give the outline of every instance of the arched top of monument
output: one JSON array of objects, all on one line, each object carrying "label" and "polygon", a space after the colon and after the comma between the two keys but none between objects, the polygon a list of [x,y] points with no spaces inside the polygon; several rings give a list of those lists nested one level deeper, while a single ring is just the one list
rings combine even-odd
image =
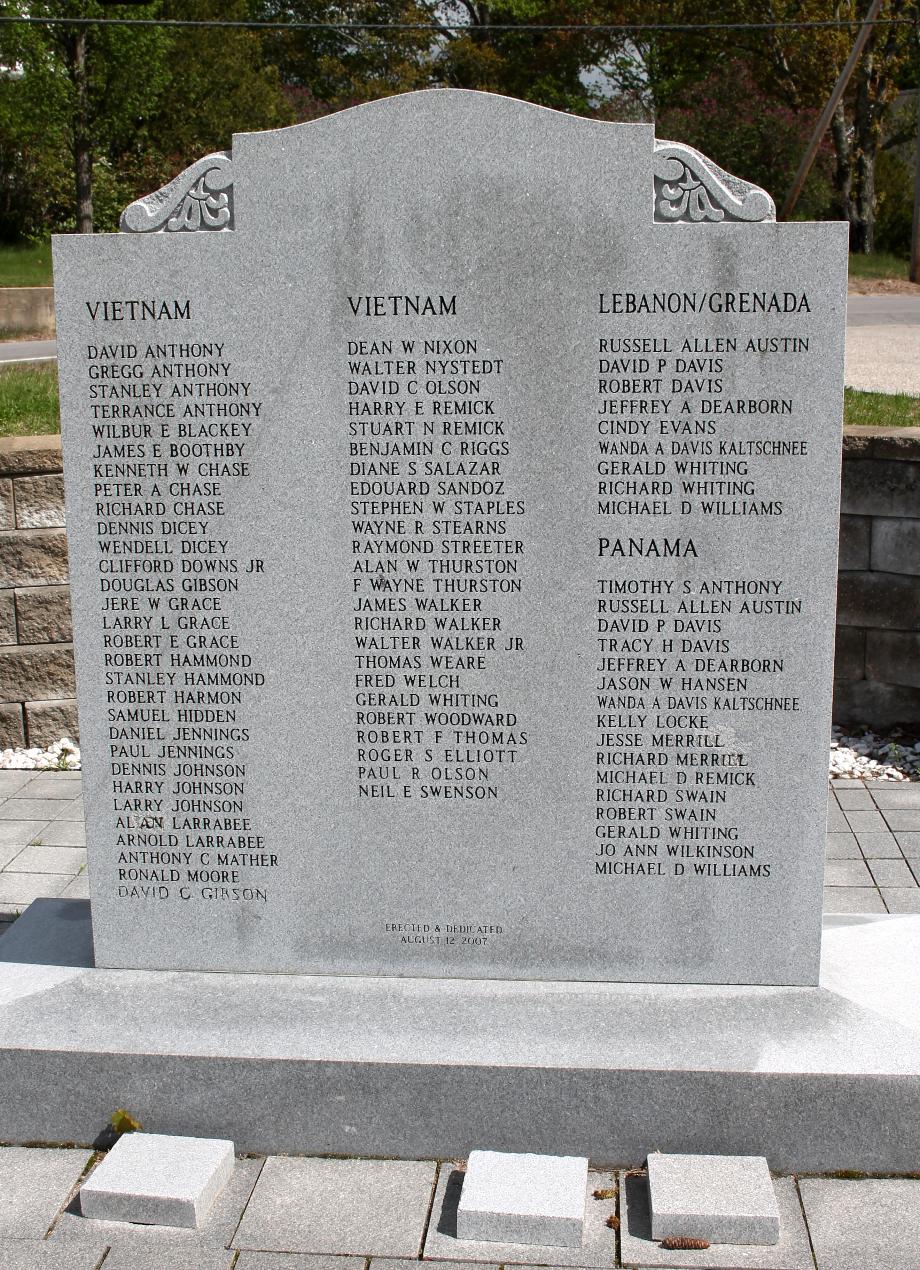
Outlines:
[{"label": "arched top of monument", "polygon": [[[232,150],[202,157],[165,186],[128,206],[120,219],[123,233],[234,231],[244,204],[256,220],[300,206],[306,216],[312,198],[343,179],[355,199],[373,198],[375,179],[382,188],[409,180],[435,194],[463,182],[492,201],[496,216],[507,199],[548,196],[553,187],[580,188],[586,201],[616,206],[619,221],[646,219],[651,201],[654,221],[665,224],[775,221],[774,201],[763,190],[728,173],[688,145],[655,139],[652,126],[591,120],[501,95],[461,89],[432,89],[383,98],[287,128],[234,135]],[[346,153],[356,174],[348,178]]]}]

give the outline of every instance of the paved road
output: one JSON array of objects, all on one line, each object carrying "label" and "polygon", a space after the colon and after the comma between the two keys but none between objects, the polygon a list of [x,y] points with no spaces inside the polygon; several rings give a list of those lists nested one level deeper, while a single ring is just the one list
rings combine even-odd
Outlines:
[{"label": "paved road", "polygon": [[916,295],[849,295],[848,300],[847,328],[867,326],[897,325],[902,326],[920,326],[920,294]]},{"label": "paved road", "polygon": [[57,354],[56,340],[42,340],[9,341],[0,343],[0,363],[54,360]]}]

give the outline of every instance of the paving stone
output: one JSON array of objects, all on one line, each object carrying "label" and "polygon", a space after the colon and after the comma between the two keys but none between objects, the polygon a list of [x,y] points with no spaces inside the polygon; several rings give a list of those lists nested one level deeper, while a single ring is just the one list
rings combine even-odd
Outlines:
[{"label": "paving stone", "polygon": [[137,1132],[122,1136],[81,1187],[80,1200],[83,1216],[99,1220],[137,1222],[197,1229],[206,1218],[232,1174],[235,1162],[232,1141]]},{"label": "paving stone", "polygon": [[87,859],[86,849],[77,847],[60,847],[45,845],[43,839],[43,846],[30,845],[24,848],[15,858],[15,872],[28,873],[51,873],[75,875],[86,865]]},{"label": "paving stone", "polygon": [[904,855],[910,858],[915,858],[920,857],[920,832],[911,832],[899,832],[895,834],[896,840]]},{"label": "paving stone", "polygon": [[0,820],[0,847],[13,846],[24,847],[38,840],[42,831],[49,822],[48,818],[40,819],[20,819]]},{"label": "paving stone", "polygon": [[84,802],[82,796],[70,802],[60,805],[60,809],[53,818],[57,820],[70,820],[83,822],[85,818]]},{"label": "paving stone", "polygon": [[67,1202],[93,1153],[86,1150],[9,1147],[0,1150],[0,1239],[39,1239],[43,1237],[59,1211]]},{"label": "paving stone", "polygon": [[823,912],[828,913],[883,913],[887,911],[878,890],[874,887],[825,887],[823,894]]},{"label": "paving stone", "polygon": [[872,886],[873,879],[865,862],[861,860],[831,859],[825,861],[825,887],[842,886],[849,887]]},{"label": "paving stone", "polygon": [[86,840],[85,824],[78,821],[64,821],[56,820],[47,825],[41,834],[41,841],[44,846],[65,848],[85,848]]},{"label": "paving stone", "polygon": [[835,791],[840,789],[849,788],[863,787],[866,782],[859,778],[833,777],[830,782],[831,789]]},{"label": "paving stone", "polygon": [[16,525],[20,529],[33,529],[59,527],[65,526],[63,475],[59,473],[17,478],[15,484]]},{"label": "paving stone", "polygon": [[862,832],[884,832],[888,828],[882,815],[878,810],[861,810],[843,811],[851,829],[858,834]]},{"label": "paving stone", "polygon": [[44,824],[55,818],[60,809],[60,801],[43,798],[16,798],[8,799],[0,805],[0,820],[27,820],[40,821]]},{"label": "paving stone", "polygon": [[457,1213],[457,1235],[460,1240],[580,1247],[582,1242],[588,1165],[588,1158],[472,1150],[469,1157]]},{"label": "paving stone", "polygon": [[77,704],[72,695],[60,700],[27,700],[24,705],[27,734],[30,746],[37,746],[45,748],[66,737],[79,744],[79,730]]},{"label": "paving stone", "polygon": [[849,832],[834,832],[827,835],[826,855],[828,859],[861,859],[862,855],[855,836]]},{"label": "paving stone", "polygon": [[894,809],[915,809],[920,810],[920,782],[915,782],[902,786],[879,782],[871,789],[871,795],[876,805],[883,810]]},{"label": "paving stone", "polygon": [[139,1253],[155,1249],[161,1257],[158,1270],[172,1270],[174,1255],[197,1250],[222,1253],[228,1247],[249,1199],[263,1164],[262,1159],[238,1159],[232,1177],[220,1195],[210,1215],[198,1229],[95,1220],[81,1216],[79,1196],[60,1216],[49,1238],[49,1242],[73,1247],[100,1243],[107,1244],[114,1250],[134,1250]]},{"label": "paving stone", "polygon": [[900,913],[920,913],[920,888],[914,886],[909,888],[903,887],[898,888],[884,887],[881,890],[883,900],[889,913],[895,914]]},{"label": "paving stone", "polygon": [[855,810],[875,810],[875,805],[868,790],[863,789],[843,789],[836,793],[836,798],[839,805],[844,811]]},{"label": "paving stone", "polygon": [[0,798],[7,798],[32,781],[34,773],[30,771],[0,770]]},{"label": "paving stone", "polygon": [[662,1268],[696,1267],[700,1270],[815,1270],[806,1228],[793,1179],[777,1179],[774,1184],[779,1214],[779,1242],[773,1245],[740,1245],[714,1244],[706,1251],[687,1251],[665,1250],[652,1238],[647,1183],[644,1176],[620,1176],[620,1244],[622,1265]]},{"label": "paving stone", "polygon": [[416,1257],[419,1253],[436,1174],[436,1164],[427,1162],[271,1157],[267,1160],[232,1246],[242,1249],[402,1257]]},{"label": "paving stone", "polygon": [[648,1193],[653,1239],[664,1240],[672,1236],[688,1236],[708,1239],[712,1244],[775,1245],[779,1239],[779,1212],[767,1162],[764,1157],[651,1153],[648,1157]]},{"label": "paving stone", "polygon": [[0,913],[17,914],[38,898],[54,898],[60,895],[71,880],[70,875],[35,873],[18,873],[7,868],[0,875]]},{"label": "paving stone", "polygon": [[868,860],[881,859],[901,859],[901,852],[895,836],[889,832],[879,833],[867,833],[861,832],[855,836],[862,855]]},{"label": "paving stone", "polygon": [[920,1180],[861,1180],[803,1179],[799,1185],[816,1259],[818,1270],[907,1270],[920,1264]]},{"label": "paving stone", "polygon": [[82,791],[82,785],[80,773],[55,772],[53,773],[43,773],[34,777],[27,796],[34,798],[65,799],[72,799],[81,795]]},{"label": "paving stone", "polygon": [[893,810],[885,810],[884,817],[889,828],[895,831],[902,830],[920,831],[920,810]]},{"label": "paving stone", "polygon": [[5,1270],[96,1270],[101,1265],[106,1249],[105,1244],[75,1249],[69,1249],[52,1245],[45,1241],[32,1240],[18,1241],[0,1240],[0,1265]]},{"label": "paving stone", "polygon": [[32,588],[18,589],[15,593],[15,601],[19,643],[30,644],[69,642],[72,638],[72,623],[69,586],[44,586]]},{"label": "paving stone", "polygon": [[104,1270],[230,1270],[234,1265],[234,1253],[230,1251],[219,1251],[215,1249],[178,1249],[172,1246],[168,1250],[168,1259],[164,1259],[164,1249],[153,1246],[148,1249],[126,1248],[114,1248],[105,1259]]},{"label": "paving stone", "polygon": [[835,797],[829,800],[827,830],[829,832],[849,832],[850,828],[849,824]]},{"label": "paving stone", "polygon": [[[283,1253],[269,1253],[244,1251],[239,1253],[234,1270],[364,1270],[365,1258]],[[425,1263],[423,1268],[417,1260],[375,1259],[370,1264],[380,1270],[444,1270],[440,1263]],[[498,1270],[498,1267],[478,1267],[478,1270]],[[449,1270],[458,1270],[453,1262]]]},{"label": "paving stone", "polygon": [[615,1259],[616,1233],[605,1225],[607,1218],[616,1211],[616,1200],[598,1201],[593,1199],[592,1190],[612,1188],[615,1184],[615,1175],[609,1172],[591,1171],[588,1175],[583,1242],[581,1247],[544,1246],[461,1240],[457,1236],[457,1210],[463,1182],[463,1171],[442,1165],[425,1243],[423,1267],[433,1260],[480,1262],[497,1262],[503,1265],[537,1265],[545,1267],[609,1267]]},{"label": "paving stone", "polygon": [[902,859],[874,859],[869,866],[876,884],[880,887],[907,888],[916,886],[916,881],[907,863]]},{"label": "paving stone", "polygon": [[85,870],[71,879],[61,893],[61,899],[89,899],[89,880],[87,872]]}]

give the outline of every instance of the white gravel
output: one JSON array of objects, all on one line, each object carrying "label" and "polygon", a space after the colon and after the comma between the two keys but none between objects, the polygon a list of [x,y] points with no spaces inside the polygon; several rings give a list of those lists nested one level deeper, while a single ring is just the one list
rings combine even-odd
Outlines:
[{"label": "white gravel", "polygon": [[38,748],[10,748],[0,751],[0,769],[35,770],[80,770],[81,766],[80,750],[70,738],[63,738],[46,749]]}]

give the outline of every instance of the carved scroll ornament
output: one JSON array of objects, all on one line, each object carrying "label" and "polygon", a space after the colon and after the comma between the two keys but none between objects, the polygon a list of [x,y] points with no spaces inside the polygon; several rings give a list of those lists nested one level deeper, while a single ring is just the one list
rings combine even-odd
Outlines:
[{"label": "carved scroll ornament", "polygon": [[123,233],[188,232],[202,230],[233,230],[233,184],[232,159],[229,152],[216,152],[201,159],[178,175],[173,181],[129,205],[122,214],[120,226]]},{"label": "carved scroll ornament", "polygon": [[692,147],[679,143],[656,140],[653,161],[654,201],[654,220],[663,223],[743,222],[775,221],[776,213],[774,201],[765,191],[726,172]]}]

